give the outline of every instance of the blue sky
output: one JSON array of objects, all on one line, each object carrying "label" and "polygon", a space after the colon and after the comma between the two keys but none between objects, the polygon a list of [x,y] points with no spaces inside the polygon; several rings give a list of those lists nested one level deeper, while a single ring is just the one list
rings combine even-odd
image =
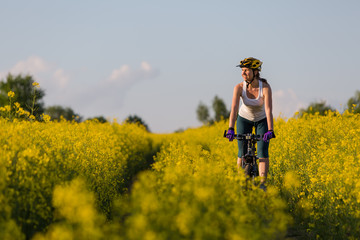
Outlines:
[{"label": "blue sky", "polygon": [[149,126],[151,131],[162,133],[171,132],[181,128],[196,127],[201,125],[196,116],[196,109],[200,101],[209,106],[216,95],[223,99],[230,109],[233,87],[242,80],[240,69],[235,67],[242,58],[253,56],[263,60],[262,76],[268,80],[273,90],[274,116],[291,117],[299,108],[308,106],[311,102],[323,100],[340,111],[344,109],[347,101],[360,87],[358,73],[360,50],[360,1],[354,0],[335,1],[331,0],[217,1],[162,1],[158,0],[118,1],[47,1],[43,0],[25,1],[1,1],[0,14],[0,78],[4,79],[9,72],[16,74],[31,74],[46,92],[45,101],[46,106],[57,105],[68,106],[86,118],[101,115],[123,121],[129,114],[138,114]]}]

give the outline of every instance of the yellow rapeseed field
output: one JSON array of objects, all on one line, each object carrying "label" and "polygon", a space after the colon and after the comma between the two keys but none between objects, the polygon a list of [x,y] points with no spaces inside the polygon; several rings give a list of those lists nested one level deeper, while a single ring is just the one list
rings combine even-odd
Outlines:
[{"label": "yellow rapeseed field", "polygon": [[80,123],[67,121],[51,122],[45,115],[42,122],[5,117],[0,118],[0,239],[155,239],[340,239],[358,239],[360,235],[360,160],[359,156],[360,116],[350,112],[340,113],[330,113],[326,116],[310,115],[285,120],[280,118],[275,120],[276,138],[270,141],[270,168],[267,193],[252,184],[247,185],[244,175],[236,170],[237,144],[226,139],[222,136],[228,122],[223,121],[207,126],[171,134],[150,134],[142,127],[134,124],[102,123],[91,121]]},{"label": "yellow rapeseed field", "polygon": [[[96,207],[106,216],[110,218],[114,198],[126,192],[136,172],[148,168],[153,149],[152,142],[145,130],[136,125],[102,124],[95,122],[86,122],[79,124],[75,122],[48,122],[10,121],[0,118],[0,179],[0,197],[2,217],[0,225],[10,231],[1,231],[0,240],[12,236],[18,227],[27,236],[31,236],[36,232],[46,230],[49,225],[57,219],[57,212],[54,208],[57,203],[53,196],[56,187],[65,185],[75,179],[79,178],[83,179],[86,189],[96,195]],[[79,200],[76,195],[72,195],[72,203]]]}]

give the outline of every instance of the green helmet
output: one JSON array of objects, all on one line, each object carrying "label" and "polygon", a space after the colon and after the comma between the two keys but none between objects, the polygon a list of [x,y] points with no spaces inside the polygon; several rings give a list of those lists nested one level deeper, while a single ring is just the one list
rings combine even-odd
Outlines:
[{"label": "green helmet", "polygon": [[255,58],[251,57],[247,58],[243,59],[245,60],[240,61],[240,64],[236,66],[242,68],[244,67],[256,70],[261,71],[261,67],[262,63],[261,61]]}]

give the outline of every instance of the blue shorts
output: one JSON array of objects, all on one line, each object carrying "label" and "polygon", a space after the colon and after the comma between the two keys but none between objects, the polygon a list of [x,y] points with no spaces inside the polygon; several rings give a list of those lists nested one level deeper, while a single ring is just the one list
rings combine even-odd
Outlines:
[{"label": "blue shorts", "polygon": [[[267,119],[265,118],[257,122],[254,122],[246,119],[238,115],[236,127],[237,127],[237,134],[253,133],[252,132],[254,126],[255,128],[255,134],[259,134],[261,135],[265,134],[268,130]],[[267,158],[269,157],[268,150],[269,146],[269,142],[265,142],[262,140],[258,141],[257,142],[257,154],[259,158]],[[238,140],[238,157],[240,158],[243,156],[247,153],[247,147],[245,143],[244,145],[242,140]]]}]

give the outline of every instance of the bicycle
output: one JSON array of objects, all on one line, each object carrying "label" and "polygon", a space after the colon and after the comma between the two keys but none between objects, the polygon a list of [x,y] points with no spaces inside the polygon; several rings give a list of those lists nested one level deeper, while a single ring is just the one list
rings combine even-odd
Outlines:
[{"label": "bicycle", "polygon": [[[241,140],[245,141],[244,142],[247,146],[247,150],[246,154],[241,157],[242,158],[241,165],[244,170],[246,176],[251,179],[255,180],[255,177],[259,176],[257,160],[258,158],[256,154],[256,142],[262,140],[263,136],[261,135],[257,135],[250,133],[246,133],[248,134],[235,134],[234,139]],[[226,137],[227,131],[226,129],[223,136]]]}]

